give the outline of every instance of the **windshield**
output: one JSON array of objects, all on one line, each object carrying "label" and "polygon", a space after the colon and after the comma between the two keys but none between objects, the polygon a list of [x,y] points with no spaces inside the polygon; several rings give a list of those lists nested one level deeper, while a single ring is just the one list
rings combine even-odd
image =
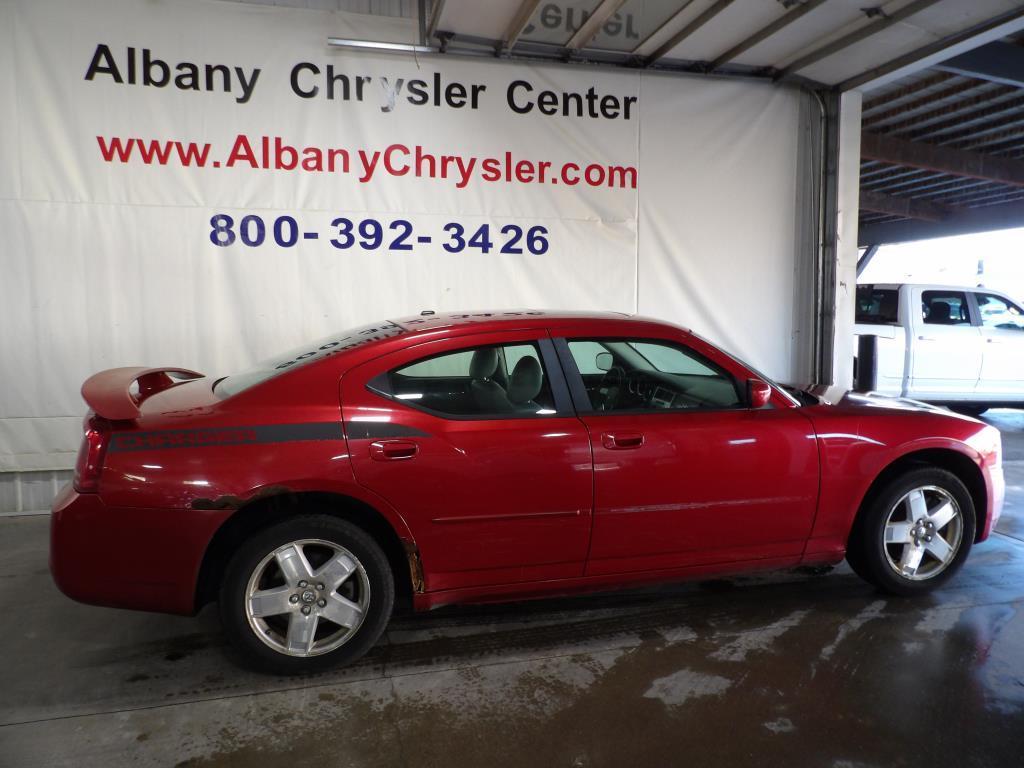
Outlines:
[{"label": "windshield", "polygon": [[346,351],[370,342],[398,335],[404,331],[401,327],[388,321],[362,326],[337,333],[306,344],[261,362],[246,371],[223,378],[214,385],[214,392],[223,397],[230,397],[285,372],[340,352]]},{"label": "windshield", "polygon": [[801,406],[805,404],[801,400],[795,397],[784,387],[745,361],[719,346],[713,345],[708,340],[691,330],[691,335],[710,345],[715,346],[722,353],[739,365],[745,368],[755,375],[757,378],[766,383],[796,406]]}]

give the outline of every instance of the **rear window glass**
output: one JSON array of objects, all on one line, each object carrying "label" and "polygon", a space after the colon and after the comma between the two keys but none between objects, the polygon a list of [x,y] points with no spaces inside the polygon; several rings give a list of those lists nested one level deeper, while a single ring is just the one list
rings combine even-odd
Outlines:
[{"label": "rear window glass", "polygon": [[391,322],[386,321],[379,323],[371,324],[340,332],[303,345],[259,363],[249,370],[222,379],[215,385],[215,392],[222,397],[230,397],[267,380],[306,364],[323,359],[334,354],[352,349],[367,343],[401,334],[403,329]]},{"label": "rear window glass", "polygon": [[893,325],[898,324],[899,292],[897,288],[877,288],[872,285],[862,285],[857,287],[856,294],[856,315],[855,319],[856,323]]}]

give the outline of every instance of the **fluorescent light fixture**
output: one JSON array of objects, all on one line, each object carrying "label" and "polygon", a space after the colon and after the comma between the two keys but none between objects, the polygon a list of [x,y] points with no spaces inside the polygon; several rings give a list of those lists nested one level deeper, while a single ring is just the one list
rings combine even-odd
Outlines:
[{"label": "fluorescent light fixture", "polygon": [[402,400],[415,400],[422,399],[423,395],[422,393],[404,393],[395,395],[396,398]]},{"label": "fluorescent light fixture", "polygon": [[407,53],[435,53],[437,49],[430,46],[352,39],[328,37],[328,46],[355,49],[366,49],[386,52]]}]

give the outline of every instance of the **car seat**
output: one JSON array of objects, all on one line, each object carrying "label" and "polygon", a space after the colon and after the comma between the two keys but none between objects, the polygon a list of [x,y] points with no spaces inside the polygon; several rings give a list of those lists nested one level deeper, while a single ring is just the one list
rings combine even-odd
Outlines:
[{"label": "car seat", "polygon": [[518,412],[527,412],[534,413],[542,408],[534,400],[543,388],[543,372],[540,362],[534,357],[524,357],[516,365],[511,375],[507,395],[514,409]]},{"label": "car seat", "polygon": [[503,413],[513,411],[512,405],[504,389],[493,378],[497,370],[499,361],[497,348],[482,348],[474,351],[470,363],[470,392],[479,413]]}]

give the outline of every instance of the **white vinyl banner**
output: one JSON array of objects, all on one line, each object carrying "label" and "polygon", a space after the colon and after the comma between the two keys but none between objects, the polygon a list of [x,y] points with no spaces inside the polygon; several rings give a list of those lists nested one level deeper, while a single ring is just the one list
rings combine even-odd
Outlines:
[{"label": "white vinyl banner", "polygon": [[412,42],[413,23],[355,15],[201,0],[0,0],[0,444],[0,471],[67,468],[73,463],[84,407],[77,390],[88,374],[112,366],[173,364],[221,376],[310,338],[369,321],[433,310],[527,307],[637,311],[686,324],[782,379],[797,375],[792,362],[798,133],[798,93],[768,86],[566,66],[532,66],[495,60],[358,52],[327,47],[327,36]]}]

